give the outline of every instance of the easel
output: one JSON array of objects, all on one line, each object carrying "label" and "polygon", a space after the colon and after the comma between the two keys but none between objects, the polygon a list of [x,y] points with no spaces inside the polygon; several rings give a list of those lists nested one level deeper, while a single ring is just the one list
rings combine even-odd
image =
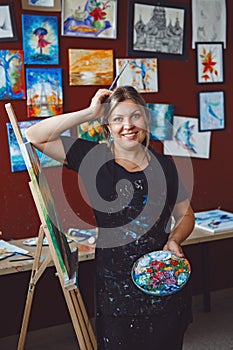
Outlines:
[{"label": "easel", "polygon": [[[30,280],[21,329],[17,350],[23,350],[24,348],[31,310],[35,288],[37,283],[50,262],[53,261],[67,305],[79,345],[81,350],[97,350],[96,339],[83,302],[77,283],[77,273],[78,255],[77,251],[71,252],[65,236],[61,231],[58,218],[52,198],[51,198],[47,182],[43,175],[38,158],[35,151],[30,143],[25,143],[18,125],[16,117],[10,102],[4,106],[7,112],[20,147],[31,179],[29,185],[41,222],[38,238],[38,242]],[[43,261],[41,258],[41,254],[44,236],[48,239],[49,253]],[[40,176],[42,180],[39,187],[39,182]]]}]

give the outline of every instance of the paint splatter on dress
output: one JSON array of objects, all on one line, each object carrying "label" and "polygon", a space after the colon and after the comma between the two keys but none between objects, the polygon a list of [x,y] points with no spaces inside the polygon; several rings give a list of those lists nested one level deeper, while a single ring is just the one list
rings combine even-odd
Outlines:
[{"label": "paint splatter on dress", "polygon": [[[109,149],[106,144],[98,144],[94,142],[66,137],[62,137],[63,144],[67,155],[68,168],[78,172],[81,176],[93,207],[99,231],[96,253],[96,317],[98,349],[136,349],[156,342],[157,347],[150,347],[153,349],[165,349],[172,341],[173,349],[181,349],[183,334],[192,317],[189,285],[185,286],[182,290],[172,295],[159,297],[146,294],[137,288],[131,279],[131,270],[134,263],[140,256],[155,250],[162,250],[166,243],[171,225],[170,221],[171,211],[175,203],[187,199],[187,194],[179,179],[173,162],[168,158],[151,150],[151,157],[148,167],[143,171],[129,172],[115,162]],[[164,336],[168,331],[170,336]]]}]

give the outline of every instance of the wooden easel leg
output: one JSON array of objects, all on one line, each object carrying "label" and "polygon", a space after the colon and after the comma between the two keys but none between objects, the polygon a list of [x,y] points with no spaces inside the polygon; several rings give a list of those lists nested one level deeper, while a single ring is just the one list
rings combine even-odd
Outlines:
[{"label": "wooden easel leg", "polygon": [[[39,232],[38,238],[38,242],[35,256],[32,269],[31,277],[29,285],[27,297],[25,307],[22,324],[21,329],[17,350],[23,350],[24,348],[28,326],[31,310],[33,298],[34,294],[35,286],[34,278],[39,268],[42,248],[43,243],[44,233],[42,226],[41,225]],[[45,266],[44,270],[47,267]]]}]

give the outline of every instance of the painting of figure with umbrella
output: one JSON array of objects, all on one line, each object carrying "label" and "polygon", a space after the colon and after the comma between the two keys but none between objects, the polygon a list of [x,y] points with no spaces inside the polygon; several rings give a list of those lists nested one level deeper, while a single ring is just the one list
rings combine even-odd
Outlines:
[{"label": "painting of figure with umbrella", "polygon": [[58,32],[58,28],[57,17],[53,16],[47,16],[27,15],[23,14],[22,17],[23,46],[25,54],[25,64],[59,64]]}]

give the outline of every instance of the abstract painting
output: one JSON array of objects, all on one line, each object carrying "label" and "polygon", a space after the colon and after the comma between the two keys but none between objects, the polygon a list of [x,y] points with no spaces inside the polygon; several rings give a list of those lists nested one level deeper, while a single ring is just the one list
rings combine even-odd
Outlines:
[{"label": "abstract painting", "polygon": [[117,35],[117,0],[107,0],[103,1],[95,0],[67,0],[62,2],[62,35],[69,36],[83,37],[102,38],[115,39]]},{"label": "abstract painting", "polygon": [[23,14],[22,17],[23,46],[25,56],[25,64],[59,64],[58,32],[58,18],[55,16],[45,16],[29,15]]},{"label": "abstract painting", "polygon": [[225,128],[225,108],[224,95],[224,91],[210,91],[208,92],[199,92],[199,131],[218,130]]},{"label": "abstract painting", "polygon": [[[19,146],[11,123],[7,123],[7,128],[8,142],[10,154],[11,170],[13,172],[18,172],[23,171],[27,169]],[[59,166],[62,164],[57,161],[54,160],[37,150],[37,153],[40,160],[40,162],[43,167],[48,167]],[[32,120],[30,121],[26,121],[18,122],[18,124],[25,142],[27,142],[27,140],[25,134],[26,129],[30,127],[32,125],[39,122],[39,120]],[[66,135],[70,135],[70,130],[68,130],[63,134]]]},{"label": "abstract painting", "polygon": [[61,114],[63,110],[63,102],[62,79],[62,68],[26,68],[27,94],[27,111],[28,117],[47,117]]},{"label": "abstract painting", "polygon": [[102,49],[100,50],[78,49],[69,49],[69,85],[111,85],[113,78],[113,50],[106,50]]},{"label": "abstract painting", "polygon": [[179,116],[173,116],[173,140],[164,140],[164,154],[178,156],[200,158],[209,158],[210,144],[210,140],[211,132],[204,132],[202,133],[198,132],[198,119],[196,118],[183,117]]},{"label": "abstract painting", "polygon": [[171,140],[173,135],[173,121],[174,109],[174,105],[168,104],[160,104],[148,103],[147,106],[149,108],[150,112],[151,119],[150,120],[150,138],[153,140]]},{"label": "abstract painting", "polygon": [[0,50],[0,100],[24,99],[26,99],[25,89],[24,60],[24,55],[22,50]]},{"label": "abstract painting", "polygon": [[226,0],[192,0],[192,31],[193,35],[192,40],[192,47],[194,50],[196,42],[224,42],[224,48],[226,48]]},{"label": "abstract painting", "polygon": [[156,58],[138,58],[132,59],[116,58],[116,73],[119,74],[122,69],[128,61],[128,64],[125,69],[123,74],[120,77],[117,83],[117,86],[130,85],[135,87],[139,91],[137,92],[143,93],[158,92],[158,67]]}]

